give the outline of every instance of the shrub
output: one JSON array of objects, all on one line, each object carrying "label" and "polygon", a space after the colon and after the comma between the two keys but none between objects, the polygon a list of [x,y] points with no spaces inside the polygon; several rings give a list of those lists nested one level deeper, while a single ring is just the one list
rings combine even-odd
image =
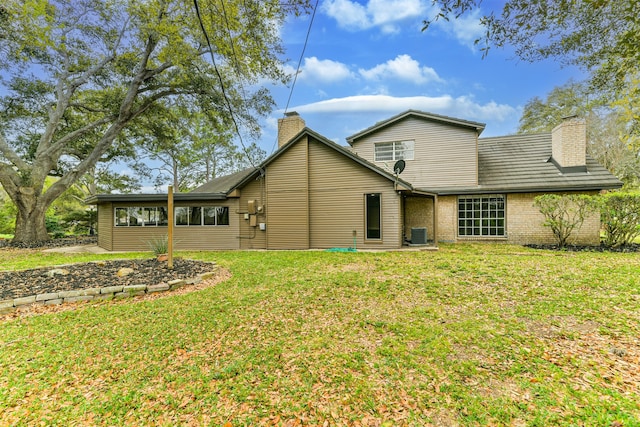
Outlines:
[{"label": "shrub", "polygon": [[616,247],[631,244],[636,237],[640,236],[640,192],[612,192],[600,196],[599,201],[602,226],[605,233],[604,240],[605,245],[611,247]]},{"label": "shrub", "polygon": [[147,244],[151,250],[156,256],[168,253],[169,245],[168,234],[167,235],[155,237],[148,241]]},{"label": "shrub", "polygon": [[550,227],[557,241],[558,246],[565,247],[570,236],[573,231],[581,227],[586,217],[597,210],[596,200],[590,196],[582,194],[568,194],[564,195],[550,194],[545,194],[534,198],[534,206],[538,207],[545,218],[543,225]]}]

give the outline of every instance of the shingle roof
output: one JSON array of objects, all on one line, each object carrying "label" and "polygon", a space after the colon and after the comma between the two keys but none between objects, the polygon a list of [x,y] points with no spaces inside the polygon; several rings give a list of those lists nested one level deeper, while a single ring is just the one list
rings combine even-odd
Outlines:
[{"label": "shingle roof", "polygon": [[191,191],[191,193],[229,193],[238,183],[257,170],[258,169],[252,167],[231,174],[213,179]]},{"label": "shingle roof", "polygon": [[361,138],[366,135],[392,125],[399,121],[409,117],[415,117],[428,120],[440,122],[462,127],[474,129],[480,134],[485,129],[485,124],[436,114],[410,109],[385,120],[378,122],[372,126],[346,138],[347,141],[351,146],[355,140]]},{"label": "shingle roof", "polygon": [[[544,134],[528,134],[483,138],[478,139],[479,186],[471,188],[465,188],[466,192],[526,192],[549,191],[580,191],[610,189],[620,188],[622,184],[619,180],[592,158],[587,156],[587,172],[562,173],[550,160],[551,156],[551,133]],[[439,194],[461,193],[461,188],[437,189]]]}]

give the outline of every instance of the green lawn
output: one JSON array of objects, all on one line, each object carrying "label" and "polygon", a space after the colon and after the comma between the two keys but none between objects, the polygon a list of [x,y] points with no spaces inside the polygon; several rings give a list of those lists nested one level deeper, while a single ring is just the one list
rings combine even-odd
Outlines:
[{"label": "green lawn", "polygon": [[[232,272],[231,279],[207,290],[146,301],[112,302],[80,305],[76,310],[0,322],[0,425],[202,425],[223,426],[265,425],[556,426],[640,426],[640,254],[613,254],[537,251],[511,245],[472,245],[445,245],[437,252],[337,253],[310,251],[180,253],[186,257],[215,261]],[[56,258],[43,258],[34,250],[0,264],[1,269],[11,269],[14,263],[55,264]],[[72,257],[61,262],[85,260]]]}]

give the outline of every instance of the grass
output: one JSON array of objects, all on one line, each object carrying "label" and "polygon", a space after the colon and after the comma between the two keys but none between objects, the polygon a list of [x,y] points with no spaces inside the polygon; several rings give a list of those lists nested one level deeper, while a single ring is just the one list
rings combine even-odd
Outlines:
[{"label": "grass", "polygon": [[[216,262],[233,272],[231,280],[199,292],[153,300],[79,305],[77,310],[5,321],[0,326],[0,424],[91,425],[378,425],[639,426],[640,338],[640,255],[536,251],[509,245],[444,245],[439,252],[339,253],[315,252],[184,252],[179,255]],[[33,263],[56,264],[56,260],[29,252],[12,260],[2,259],[1,269],[10,269]]]}]

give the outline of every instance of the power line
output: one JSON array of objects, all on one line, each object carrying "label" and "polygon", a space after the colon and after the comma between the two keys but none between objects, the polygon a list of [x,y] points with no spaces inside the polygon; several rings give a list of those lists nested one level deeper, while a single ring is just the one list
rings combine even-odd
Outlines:
[{"label": "power line", "polygon": [[[225,104],[228,110],[236,132],[243,150],[252,167],[256,168],[247,148],[244,143],[237,121],[236,121],[232,106],[225,89],[225,85],[221,74],[216,64],[215,57],[211,42],[203,22],[198,4],[198,0],[194,0],[194,5],[197,17],[202,31],[208,46],[215,72],[219,81]],[[225,20],[227,15],[225,11]],[[243,100],[246,104],[246,101],[243,97]],[[227,25],[228,27],[228,20]],[[233,48],[233,41],[232,46]],[[234,55],[235,57],[235,50]]]},{"label": "power line", "polygon": [[[319,0],[316,0],[313,10],[308,29],[306,35],[304,44],[300,56],[290,91],[284,111],[285,114],[288,110],[288,109],[292,96],[300,69],[301,65],[307,46],[315,16]],[[271,153],[274,153],[277,142],[277,137],[272,147]]]}]

